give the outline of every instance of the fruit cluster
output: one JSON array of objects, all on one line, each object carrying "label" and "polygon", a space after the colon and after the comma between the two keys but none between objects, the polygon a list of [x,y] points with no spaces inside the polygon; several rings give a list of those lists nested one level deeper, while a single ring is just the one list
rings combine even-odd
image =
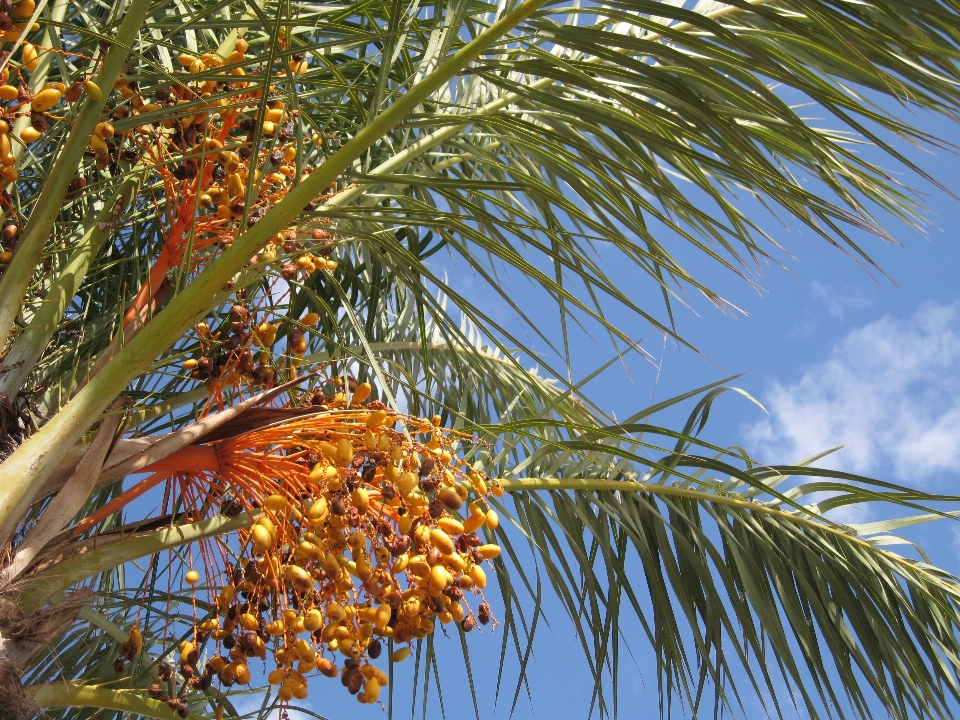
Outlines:
[{"label": "fruit cluster", "polygon": [[[393,662],[409,656],[411,641],[428,636],[439,625],[458,623],[466,632],[491,621],[490,606],[482,599],[488,576],[483,563],[500,555],[500,548],[477,534],[496,530],[499,520],[485,498],[503,492],[456,455],[457,434],[439,427],[440,419],[422,420],[393,413],[376,401],[361,405],[371,391],[368,384],[357,386],[348,410],[332,411],[220,444],[221,475],[234,479],[221,501],[221,514],[255,513],[255,524],[240,533],[241,546],[220,571],[210,568],[207,574],[216,612],[196,624],[193,637],[180,646],[179,670],[199,690],[217,680],[224,686],[251,683],[253,658],[276,662],[267,677],[283,702],[307,697],[310,674],[337,677],[360,702],[375,703],[388,675],[374,664],[390,640],[394,645]],[[201,671],[197,665],[207,642],[218,644]],[[184,578],[189,585],[200,583],[200,573],[191,569]],[[258,457],[249,444],[271,449]],[[475,611],[470,596],[477,598]]]}]

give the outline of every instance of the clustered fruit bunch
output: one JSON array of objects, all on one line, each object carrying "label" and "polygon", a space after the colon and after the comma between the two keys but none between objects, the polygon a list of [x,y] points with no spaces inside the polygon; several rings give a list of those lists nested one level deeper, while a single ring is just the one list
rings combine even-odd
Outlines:
[{"label": "clustered fruit bunch", "polygon": [[[194,379],[206,382],[213,392],[217,392],[222,386],[246,383],[256,386],[273,387],[283,371],[280,362],[282,355],[274,351],[282,321],[272,323],[264,317],[258,320],[256,313],[246,303],[247,293],[243,289],[237,293],[238,302],[232,306],[224,322],[219,329],[213,330],[205,320],[193,327],[198,339],[199,356],[183,360],[183,369]],[[320,315],[309,311],[296,323],[290,323],[286,335],[286,358],[292,370],[299,367],[308,348],[304,330],[317,324]],[[346,397],[342,392],[328,399],[320,389],[303,400],[309,404],[341,407],[346,405]],[[337,383],[342,387],[343,379],[339,377],[327,384]]]},{"label": "clustered fruit bunch", "polygon": [[[39,65],[39,49],[29,42],[23,42],[20,47],[20,62],[11,69],[10,51],[0,50],[0,100],[8,102],[8,106],[0,106],[0,181],[4,186],[18,180],[17,158],[14,152],[14,143],[18,141],[24,144],[32,142],[48,129],[51,116],[49,112],[60,100],[68,88],[61,82],[49,83],[35,95],[30,93],[24,79]],[[36,0],[0,0],[0,47],[7,42],[15,43],[24,39],[26,35],[39,29],[39,24],[28,22],[36,9]],[[13,249],[19,236],[19,228],[15,220],[5,222],[0,239],[0,267],[11,262]],[[10,212],[14,205],[11,193],[5,187],[0,190],[0,209]],[[30,124],[21,128],[16,138],[12,140],[12,129],[18,117],[29,117]],[[19,82],[12,85],[12,72]]]},{"label": "clustered fruit bunch", "polygon": [[[252,682],[251,662],[270,659],[276,666],[266,676],[284,702],[306,698],[311,674],[335,677],[362,703],[375,703],[388,675],[374,663],[392,640],[392,661],[406,659],[413,641],[433,633],[438,625],[457,623],[467,632],[491,621],[491,609],[482,596],[488,579],[483,564],[501,554],[499,547],[477,533],[493,533],[499,522],[496,512],[488,507],[487,496],[503,491],[456,455],[460,435],[440,428],[440,417],[424,420],[393,413],[377,400],[364,405],[371,387],[362,383],[352,395],[350,409],[322,411],[311,417],[222,442],[217,450],[221,480],[231,478],[219,512],[230,516],[247,511],[257,518],[251,528],[240,532],[240,548],[218,568],[207,569],[214,613],[196,623],[192,638],[180,644],[179,671],[196,689],[204,690],[217,680],[224,687]],[[200,573],[192,568],[183,578],[190,585],[201,583]],[[201,653],[209,654],[201,671]]]},{"label": "clustered fruit bunch", "polygon": [[[309,69],[304,53],[286,49],[287,41],[282,32],[271,65],[266,56],[249,55],[249,42],[235,33],[215,52],[179,55],[173,81],[145,90],[136,76],[125,72],[110,89],[101,89],[90,77],[70,84],[51,82],[35,95],[30,95],[22,78],[19,87],[0,85],[0,97],[12,103],[4,112],[11,119],[29,105],[32,126],[22,129],[17,139],[25,145],[37,141],[56,117],[48,113],[63,100],[74,104],[85,94],[98,101],[106,97],[102,118],[89,137],[85,164],[70,184],[68,197],[75,198],[105,178],[125,176],[131,169],[153,169],[160,177],[164,193],[153,196],[165,240],[149,277],[124,322],[143,314],[172,268],[197,271],[231,245],[242,231],[256,224],[296,184],[312,172],[311,158],[323,159],[326,147],[336,139],[304,130],[297,110],[286,108],[295,76]],[[279,230],[260,254],[249,259],[251,265],[273,266],[286,281],[318,271],[333,271],[338,265],[330,256],[335,235],[302,216],[298,225]],[[16,159],[10,150],[9,124],[0,123],[0,179],[9,182],[17,179]],[[56,51],[23,43],[19,72],[37,67],[37,54]],[[304,207],[306,214],[331,195],[323,195]],[[101,42],[101,58],[111,45]],[[0,262],[9,262],[12,255],[3,255]],[[21,0],[18,7],[34,0]]]}]

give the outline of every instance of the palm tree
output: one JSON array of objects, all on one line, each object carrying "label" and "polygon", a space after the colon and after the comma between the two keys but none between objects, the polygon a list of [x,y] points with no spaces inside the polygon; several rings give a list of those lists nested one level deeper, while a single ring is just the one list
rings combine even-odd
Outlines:
[{"label": "palm tree", "polygon": [[[890,531],[945,516],[949,497],[805,465],[766,466],[700,437],[712,405],[728,385],[707,386],[616,422],[589,396],[572,379],[571,338],[583,330],[608,336],[616,360],[639,349],[634,333],[609,318],[627,314],[676,342],[672,308],[691,294],[731,307],[680,264],[677,252],[691,247],[748,281],[778,247],[744,197],[869,263],[853,232],[889,237],[872,214],[920,222],[912,191],[855,151],[868,142],[902,167],[931,180],[891,143],[950,147],[897,118],[901,106],[958,117],[960,7],[952,0],[754,0],[575,3],[391,2],[295,3],[8,0],[4,4],[2,171],[1,392],[0,561],[0,702],[7,717],[222,717],[234,714],[236,694],[261,685],[264,709],[296,705],[328,673],[370,704],[412,648],[421,678],[435,672],[434,625],[461,635],[497,616],[505,655],[515,647],[523,674],[542,608],[531,556],[569,616],[592,673],[595,709],[616,714],[623,611],[638,616],[659,669],[662,707],[677,697],[690,714],[742,708],[743,691],[764,697],[769,714],[789,714],[786,698],[810,715],[872,716],[877,700],[892,717],[950,716],[960,695],[960,589],[954,575],[889,550]],[[840,527],[822,513],[854,503],[882,507],[893,520]],[[688,401],[695,404],[682,430],[655,425],[655,413]],[[636,271],[637,288],[623,287],[608,276],[613,263]],[[556,310],[557,334],[542,328],[543,306]],[[647,286],[658,289],[663,307],[638,301]],[[559,360],[545,363],[524,331]],[[517,316],[516,323],[497,320],[496,302]]]}]

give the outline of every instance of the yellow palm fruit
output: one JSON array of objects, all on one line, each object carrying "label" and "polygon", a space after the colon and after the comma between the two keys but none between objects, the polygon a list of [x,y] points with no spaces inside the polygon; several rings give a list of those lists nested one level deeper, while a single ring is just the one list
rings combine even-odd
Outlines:
[{"label": "yellow palm fruit", "polygon": [[403,495],[407,495],[413,491],[417,486],[419,481],[416,475],[412,472],[404,472],[397,482],[398,488]]},{"label": "yellow palm fruit", "polygon": [[251,673],[248,667],[244,664],[238,664],[235,670],[235,680],[238,684],[243,685],[249,684],[251,679]]},{"label": "yellow palm fruit", "polygon": [[437,526],[446,533],[451,536],[460,535],[464,533],[464,527],[462,523],[454,518],[443,517],[437,520]]},{"label": "yellow palm fruit", "polygon": [[272,685],[281,685],[285,678],[285,668],[277,668],[270,672],[267,677],[268,682]]},{"label": "yellow palm fruit", "polygon": [[38,54],[36,48],[29,41],[22,44],[21,56],[21,60],[24,67],[31,72],[35,71],[38,65]]},{"label": "yellow palm fruit", "polygon": [[485,516],[485,521],[488,528],[495,530],[499,525],[499,516],[493,509],[488,510]]},{"label": "yellow palm fruit", "polygon": [[35,0],[22,0],[17,4],[15,5],[10,13],[10,16],[15,19],[25,19],[30,18],[34,11],[36,6]]},{"label": "yellow palm fruit", "polygon": [[418,544],[428,544],[431,540],[431,528],[425,525],[419,525],[415,531],[414,537]]},{"label": "yellow palm fruit", "polygon": [[388,416],[388,412],[385,410],[377,410],[370,413],[366,421],[367,428],[377,428],[383,425]]},{"label": "yellow palm fruit", "polygon": [[189,641],[185,641],[180,644],[180,656],[181,662],[185,663],[189,663],[191,653],[196,649],[196,645],[192,642]]},{"label": "yellow palm fruit", "polygon": [[371,704],[377,701],[380,693],[380,683],[377,677],[371,677],[365,682],[363,691],[366,697],[366,702]]},{"label": "yellow palm fruit", "polygon": [[373,621],[378,630],[383,630],[391,620],[392,610],[389,604],[382,604],[377,608]]},{"label": "yellow palm fruit", "polygon": [[482,589],[486,587],[487,581],[485,571],[478,565],[474,565],[470,571],[470,578],[476,586]]},{"label": "yellow palm fruit", "polygon": [[284,495],[275,494],[264,499],[263,503],[264,507],[274,512],[279,512],[283,510],[287,507],[288,501]]},{"label": "yellow palm fruit", "polygon": [[235,64],[243,62],[245,58],[244,53],[234,50],[227,55],[226,60],[227,64]]},{"label": "yellow palm fruit", "polygon": [[62,96],[62,92],[56,88],[46,87],[35,95],[31,103],[31,109],[35,112],[46,112],[56,105],[60,100]]},{"label": "yellow palm fruit", "polygon": [[282,621],[278,620],[274,620],[266,624],[266,629],[268,633],[272,636],[278,636],[283,635],[285,631],[285,627]]},{"label": "yellow palm fruit", "polygon": [[140,653],[143,647],[143,638],[138,626],[134,625],[129,631],[128,638],[133,648],[135,653]]},{"label": "yellow palm fruit", "polygon": [[100,153],[108,153],[109,149],[104,139],[95,134],[89,135],[89,143],[95,152]]},{"label": "yellow palm fruit", "polygon": [[454,543],[450,536],[443,530],[439,528],[435,528],[430,531],[430,540],[434,546],[443,554],[448,555],[454,552]]},{"label": "yellow palm fruit", "polygon": [[297,152],[296,145],[288,145],[283,152],[283,157],[287,162],[291,162],[295,159]]},{"label": "yellow palm fruit", "polygon": [[276,542],[277,536],[277,530],[272,520],[266,515],[261,515],[257,521],[257,525],[263,526],[270,534],[272,542]]},{"label": "yellow palm fruit", "polygon": [[186,582],[191,585],[195,584],[199,581],[200,577],[198,572],[192,569],[186,573],[184,577],[185,581]]},{"label": "yellow palm fruit", "polygon": [[239,616],[238,620],[241,626],[242,627],[247,630],[256,630],[259,625],[258,619],[252,613],[243,613]]},{"label": "yellow palm fruit", "polygon": [[369,397],[372,391],[372,386],[368,383],[361,383],[355,390],[351,399],[351,405],[362,403]]},{"label": "yellow palm fruit", "polygon": [[329,442],[322,441],[317,444],[317,449],[324,455],[332,460],[336,460],[337,446]]},{"label": "yellow palm fruit", "polygon": [[266,115],[266,119],[274,124],[281,123],[283,118],[284,112],[283,107],[279,108],[271,108],[267,110]]},{"label": "yellow palm fruit", "polygon": [[319,548],[314,544],[306,541],[301,541],[297,546],[295,552],[295,558],[302,560],[306,560],[315,559],[320,552]]},{"label": "yellow palm fruit", "polygon": [[18,179],[19,175],[17,170],[11,166],[4,166],[0,171],[0,177],[5,183],[9,183],[14,182]]},{"label": "yellow palm fruit", "polygon": [[468,518],[464,520],[463,524],[465,533],[473,533],[485,524],[485,515],[482,511],[477,514],[473,514]]},{"label": "yellow palm fruit", "polygon": [[411,649],[408,647],[403,647],[393,652],[390,659],[394,662],[401,662],[408,658],[411,653]]},{"label": "yellow palm fruit", "polygon": [[251,529],[251,535],[254,546],[261,551],[265,551],[271,548],[273,544],[273,540],[268,530],[261,525],[257,524]]},{"label": "yellow palm fruit", "polygon": [[115,133],[114,127],[109,122],[100,122],[95,128],[95,134],[102,138],[107,139],[113,137]]},{"label": "yellow palm fruit", "polygon": [[7,101],[16,100],[19,95],[19,91],[16,87],[9,85],[2,85],[0,88],[0,99]]},{"label": "yellow palm fruit", "polygon": [[316,500],[310,507],[307,512],[308,518],[312,521],[321,521],[328,515],[328,501],[322,497]]},{"label": "yellow palm fruit", "polygon": [[351,495],[351,499],[354,506],[361,510],[361,512],[365,512],[369,507],[369,495],[366,489],[359,487],[354,489]]},{"label": "yellow palm fruit", "polygon": [[20,131],[20,138],[26,145],[38,140],[42,133],[31,126],[29,126]]},{"label": "yellow palm fruit", "polygon": [[445,555],[441,558],[444,563],[456,571],[461,573],[466,567],[466,562],[460,554],[455,552],[448,555]]},{"label": "yellow palm fruit", "polygon": [[463,501],[459,494],[454,488],[448,487],[443,487],[438,491],[437,496],[446,507],[457,511],[461,506],[462,508]]},{"label": "yellow palm fruit", "polygon": [[338,465],[345,468],[352,461],[354,453],[351,441],[347,438],[341,438],[338,442],[336,452],[336,460]]},{"label": "yellow palm fruit", "polygon": [[103,93],[99,86],[93,80],[88,80],[83,83],[84,90],[91,99],[97,102],[103,99]]},{"label": "yellow palm fruit", "polygon": [[342,621],[346,616],[346,612],[342,605],[336,602],[332,602],[327,605],[326,613],[328,621],[336,623]]},{"label": "yellow palm fruit", "polygon": [[268,136],[273,136],[275,132],[276,127],[275,123],[269,120],[265,120],[262,125],[262,129],[263,135]]},{"label": "yellow palm fruit", "polygon": [[314,312],[307,312],[301,320],[301,324],[308,326],[314,326],[318,323],[319,319],[319,314]]},{"label": "yellow palm fruit", "polygon": [[313,632],[322,627],[323,619],[321,611],[316,608],[311,608],[305,615],[303,624],[306,630]]},{"label": "yellow palm fruit", "polygon": [[495,544],[484,544],[475,549],[484,559],[489,560],[498,557],[501,553],[501,548]]},{"label": "yellow palm fruit", "polygon": [[248,50],[249,46],[247,41],[241,37],[237,37],[234,48],[237,52],[244,53]]},{"label": "yellow palm fruit", "polygon": [[357,639],[361,644],[368,642],[372,638],[375,628],[375,626],[370,622],[362,622],[358,628]]},{"label": "yellow palm fruit", "polygon": [[283,569],[283,574],[286,579],[299,585],[308,585],[312,584],[313,579],[309,572],[298,566],[294,565],[285,565]]},{"label": "yellow palm fruit", "polygon": [[298,638],[295,642],[294,649],[298,657],[303,663],[316,663],[316,652],[312,644],[304,638]]},{"label": "yellow palm fruit", "polygon": [[431,570],[429,585],[429,590],[430,594],[435,596],[440,594],[447,585],[450,578],[450,573],[440,564],[436,564]]},{"label": "yellow palm fruit", "polygon": [[482,496],[487,495],[488,489],[485,480],[479,473],[471,473],[469,476],[470,481],[477,493]]}]

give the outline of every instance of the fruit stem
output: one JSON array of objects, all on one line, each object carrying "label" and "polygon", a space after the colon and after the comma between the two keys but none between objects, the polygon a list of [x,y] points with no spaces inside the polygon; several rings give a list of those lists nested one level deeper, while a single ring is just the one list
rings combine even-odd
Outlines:
[{"label": "fruit stem", "polygon": [[[94,687],[61,682],[23,688],[39,708],[77,707],[101,708],[120,712],[126,715],[147,717],[157,720],[181,720],[180,716],[163,702],[143,697],[130,691],[122,691],[101,687]],[[190,720],[205,720],[202,716],[192,713],[187,716]]]}]

